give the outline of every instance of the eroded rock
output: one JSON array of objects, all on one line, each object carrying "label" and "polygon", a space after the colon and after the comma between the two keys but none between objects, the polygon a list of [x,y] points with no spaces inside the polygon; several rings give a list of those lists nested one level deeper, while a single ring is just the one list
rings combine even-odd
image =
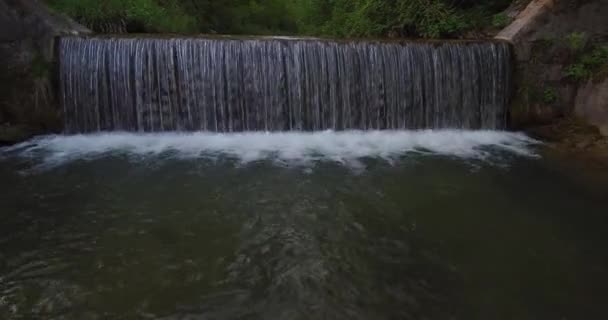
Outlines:
[{"label": "eroded rock", "polygon": [[583,119],[587,122],[597,127],[604,136],[608,136],[608,77],[600,81],[590,80],[578,90],[576,97],[575,108],[575,114]]}]

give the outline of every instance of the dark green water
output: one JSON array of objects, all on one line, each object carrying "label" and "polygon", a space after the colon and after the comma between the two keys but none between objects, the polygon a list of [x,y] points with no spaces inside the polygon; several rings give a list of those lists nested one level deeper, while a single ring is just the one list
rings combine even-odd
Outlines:
[{"label": "dark green water", "polygon": [[[608,319],[608,234],[608,198],[568,179],[548,161],[488,148],[494,162],[461,155],[420,152],[392,156],[390,161],[373,156],[359,157],[356,166],[319,159],[305,165],[262,158],[247,162],[237,161],[234,156],[180,157],[173,149],[153,155],[111,151],[93,156],[79,148],[37,147],[26,157],[22,151],[3,152],[0,164],[0,319],[471,319]],[[56,161],[72,154],[71,161]],[[55,165],[39,167],[42,162]]]}]

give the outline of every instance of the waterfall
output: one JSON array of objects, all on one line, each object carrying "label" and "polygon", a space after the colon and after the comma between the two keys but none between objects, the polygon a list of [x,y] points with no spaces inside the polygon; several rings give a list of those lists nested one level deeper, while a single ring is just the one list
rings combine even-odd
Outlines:
[{"label": "waterfall", "polygon": [[450,128],[469,129],[504,129],[511,81],[511,52],[508,44],[501,42],[453,42],[345,41],[279,38],[253,38],[109,37],[65,37],[59,40],[59,80],[66,132],[71,133],[106,131],[216,131],[220,132],[253,131]]}]

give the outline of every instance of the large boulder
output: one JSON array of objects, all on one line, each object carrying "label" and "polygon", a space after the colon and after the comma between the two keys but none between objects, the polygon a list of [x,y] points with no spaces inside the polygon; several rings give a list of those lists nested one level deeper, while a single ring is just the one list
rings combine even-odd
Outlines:
[{"label": "large boulder", "polygon": [[40,1],[34,0],[0,0],[0,143],[16,142],[34,134],[60,130],[61,126],[61,119],[55,87],[54,75],[55,57],[55,39],[62,35],[86,33],[91,32],[68,18],[53,12]]}]

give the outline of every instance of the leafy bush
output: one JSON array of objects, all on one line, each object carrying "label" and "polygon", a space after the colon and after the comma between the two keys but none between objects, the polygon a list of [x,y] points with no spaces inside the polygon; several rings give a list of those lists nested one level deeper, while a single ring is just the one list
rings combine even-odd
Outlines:
[{"label": "leafy bush", "polygon": [[126,20],[131,25],[140,25],[145,32],[190,32],[244,34],[295,34],[340,37],[370,37],[395,36],[436,38],[441,37],[460,37],[468,31],[488,26],[493,23],[502,24],[509,19],[503,15],[494,15],[510,4],[511,0],[490,0],[484,1],[462,0],[265,0],[65,0],[47,0],[54,8],[75,18],[84,24],[91,25],[101,22]]},{"label": "leafy bush", "polygon": [[428,38],[449,37],[459,37],[471,30],[488,26],[491,22],[493,14],[502,10],[509,4],[510,0],[492,0],[483,2],[469,1],[425,0],[395,0],[391,1],[379,0],[296,0],[300,5],[299,30],[305,33],[316,35],[370,37],[393,35],[409,37],[424,37]]},{"label": "leafy bush", "polygon": [[576,62],[568,66],[565,70],[565,75],[570,78],[576,81],[580,81],[592,77],[596,74],[606,70],[608,67],[608,44],[596,45],[589,53],[584,54],[578,58]]},{"label": "leafy bush", "polygon": [[557,101],[558,100],[558,96],[557,91],[553,88],[546,88],[544,92],[543,93],[543,99],[542,99],[545,104],[551,104]]},{"label": "leafy bush", "polygon": [[590,74],[589,70],[587,70],[584,64],[580,63],[576,63],[569,66],[565,69],[565,75],[570,78],[576,81],[580,81],[586,79]]},{"label": "leafy bush", "polygon": [[131,23],[141,25],[146,31],[155,32],[190,32],[194,30],[195,25],[195,19],[184,12],[176,1],[163,1],[162,4],[154,0],[48,0],[50,6],[58,11],[63,12],[73,17],[78,21],[86,25],[95,25],[99,23],[117,21],[123,19]]},{"label": "leafy bush", "polygon": [[583,32],[573,32],[566,36],[566,43],[569,48],[574,51],[578,51],[584,48],[585,46],[586,38],[586,34]]},{"label": "leafy bush", "polygon": [[507,14],[503,12],[504,13],[499,13],[494,15],[492,19],[492,25],[496,28],[503,28],[507,26],[511,21],[511,19]]},{"label": "leafy bush", "polygon": [[401,0],[398,9],[400,13],[399,17],[399,21],[405,23],[409,22],[413,24],[415,28],[421,36],[429,38],[435,38],[456,33],[461,32],[467,29],[468,25],[463,18],[462,15],[453,8],[443,2],[439,1],[417,0],[419,1],[405,0]]},{"label": "leafy bush", "polygon": [[582,56],[581,61],[582,63],[590,68],[600,67],[601,66],[608,63],[608,44],[602,44],[604,45],[599,45],[594,48],[590,53]]}]

